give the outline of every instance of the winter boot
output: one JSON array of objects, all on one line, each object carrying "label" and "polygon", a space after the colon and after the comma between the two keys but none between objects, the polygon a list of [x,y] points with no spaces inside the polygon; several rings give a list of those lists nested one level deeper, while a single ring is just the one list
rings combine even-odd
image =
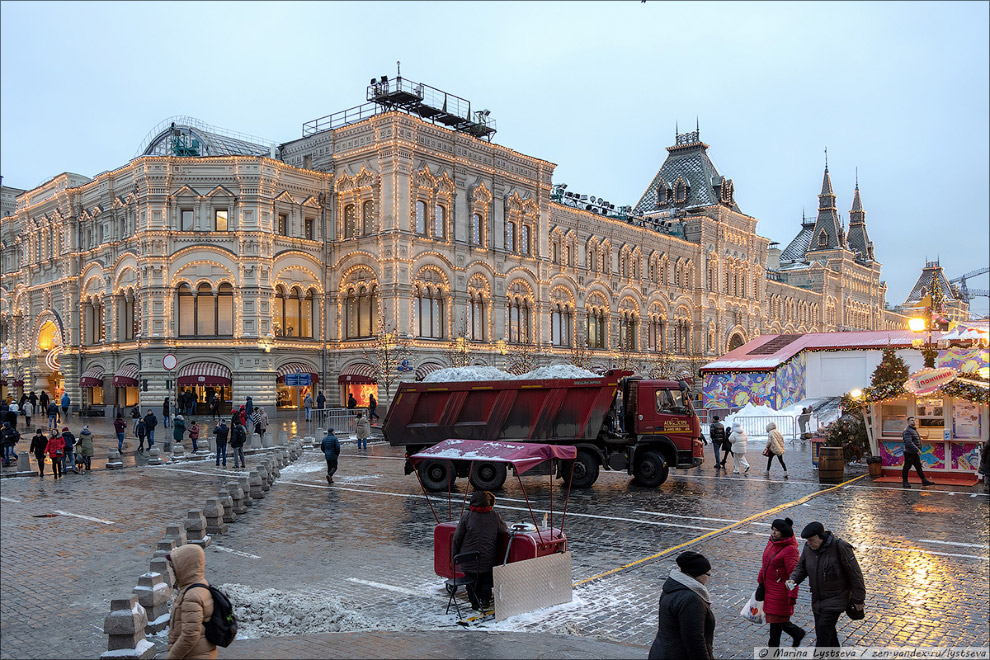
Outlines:
[{"label": "winter boot", "polygon": [[769,470],[765,472],[765,477],[769,479],[770,478],[770,474]]},{"label": "winter boot", "polygon": [[902,484],[902,488],[910,489],[911,488],[910,484],[906,481],[905,480]]},{"label": "winter boot", "polygon": [[790,478],[788,477],[788,473],[786,470],[784,473],[784,478],[786,479]]}]

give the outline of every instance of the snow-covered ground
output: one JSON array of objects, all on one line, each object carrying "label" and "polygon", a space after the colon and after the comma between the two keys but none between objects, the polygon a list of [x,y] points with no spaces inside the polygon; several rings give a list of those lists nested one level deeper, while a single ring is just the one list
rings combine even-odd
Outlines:
[{"label": "snow-covered ground", "polygon": [[570,365],[551,365],[537,368],[527,373],[517,376],[500,370],[494,367],[477,366],[441,369],[431,373],[424,378],[424,382],[454,382],[477,381],[516,380],[599,378],[598,374]]}]

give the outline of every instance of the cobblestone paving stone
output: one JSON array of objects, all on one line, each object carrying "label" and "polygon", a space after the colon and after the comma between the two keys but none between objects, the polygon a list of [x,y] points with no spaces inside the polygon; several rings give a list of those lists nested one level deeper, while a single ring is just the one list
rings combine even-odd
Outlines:
[{"label": "cobblestone paving stone", "polygon": [[[859,623],[843,618],[839,631],[846,644],[986,646],[988,598],[987,497],[972,489],[946,486],[908,491],[870,484],[868,478],[690,546],[712,559],[717,657],[751,657],[753,647],[766,642],[766,628],[744,622],[737,614],[753,588],[772,519],[789,515],[798,529],[814,518],[854,544],[868,581],[867,618]],[[287,469],[270,492],[207,551],[207,578],[218,584],[235,583],[299,594],[334,595],[364,614],[368,630],[395,629],[410,634],[433,628],[462,631],[444,611],[447,596],[432,569],[432,531],[435,521],[414,477],[403,476],[401,452],[378,442],[363,456],[347,443],[333,487],[325,484],[322,456],[312,450]],[[50,476],[0,481],[3,509],[0,525],[0,657],[95,657],[107,648],[101,626],[112,598],[127,595],[145,570],[166,525],[183,519],[188,508],[201,508],[223,480],[223,470],[203,461],[151,467],[144,457],[127,457],[134,468],[107,472],[95,461],[93,472],[53,482]],[[754,441],[749,476],[717,476],[710,467],[675,472],[661,489],[636,488],[625,474],[604,472],[594,488],[571,494],[566,523],[576,582],[686,542],[746,517],[819,491],[806,446],[789,446],[790,481],[763,478],[759,450]],[[658,591],[677,552],[577,587],[572,604],[486,627],[501,633],[537,632],[571,634],[648,646],[655,634]],[[528,520],[525,497],[532,501],[539,523],[549,506],[548,477],[525,478],[526,495],[512,476],[499,496],[500,513],[509,521]],[[805,585],[800,596],[794,622],[811,629],[810,599]],[[73,517],[33,518],[57,510],[114,521],[109,525]],[[99,449],[117,445],[112,433],[92,423]],[[564,490],[554,486],[555,522],[559,525]],[[430,497],[442,520],[447,518],[447,497]],[[452,514],[456,519],[461,503],[455,499]]]}]

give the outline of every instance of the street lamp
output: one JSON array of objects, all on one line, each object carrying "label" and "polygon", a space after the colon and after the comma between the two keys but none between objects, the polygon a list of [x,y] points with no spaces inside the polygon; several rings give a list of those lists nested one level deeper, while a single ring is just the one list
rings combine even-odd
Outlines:
[{"label": "street lamp", "polygon": [[912,341],[912,345],[916,347],[923,346],[922,351],[924,367],[935,368],[935,358],[937,353],[931,344],[932,332],[931,323],[925,318],[915,317],[908,320],[909,329],[913,332],[918,333],[927,331],[926,339],[923,342],[920,338]]}]

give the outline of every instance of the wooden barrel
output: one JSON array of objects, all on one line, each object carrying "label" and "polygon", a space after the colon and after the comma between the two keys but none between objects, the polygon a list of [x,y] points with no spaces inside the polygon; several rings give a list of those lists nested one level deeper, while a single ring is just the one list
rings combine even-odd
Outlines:
[{"label": "wooden barrel", "polygon": [[840,447],[821,447],[819,458],[819,481],[822,483],[838,483],[842,481],[844,476],[844,470],[843,449]]}]

